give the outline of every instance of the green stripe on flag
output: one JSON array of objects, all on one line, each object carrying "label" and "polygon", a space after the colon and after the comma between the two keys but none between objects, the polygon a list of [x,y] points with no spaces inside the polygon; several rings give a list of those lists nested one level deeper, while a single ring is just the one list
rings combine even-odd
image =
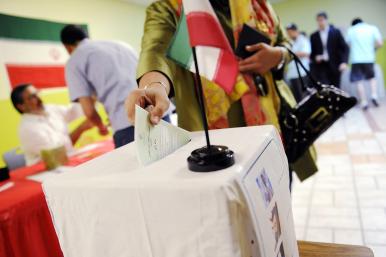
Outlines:
[{"label": "green stripe on flag", "polygon": [[[63,23],[53,22],[44,20],[27,18],[2,14],[0,14],[0,38],[2,38],[28,40],[49,41],[60,42],[60,32],[63,27],[68,24]],[[79,25],[87,31],[87,25]]]},{"label": "green stripe on flag", "polygon": [[169,47],[167,53],[167,57],[171,59],[176,62],[183,67],[189,70],[192,62],[192,50],[190,46],[188,30],[186,20],[186,16],[182,10],[179,25],[178,23],[177,29]]}]

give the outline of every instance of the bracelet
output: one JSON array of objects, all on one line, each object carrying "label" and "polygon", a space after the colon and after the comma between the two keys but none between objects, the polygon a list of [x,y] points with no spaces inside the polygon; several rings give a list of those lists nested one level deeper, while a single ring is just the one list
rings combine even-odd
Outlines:
[{"label": "bracelet", "polygon": [[282,55],[280,63],[277,65],[276,70],[279,70],[284,66],[285,62],[285,54],[286,48],[282,47],[280,47],[280,48]]},{"label": "bracelet", "polygon": [[150,86],[154,84],[158,84],[162,85],[165,89],[165,90],[167,94],[167,87],[163,82],[159,81],[153,81],[155,82],[151,82],[144,87],[144,91],[145,90]]}]

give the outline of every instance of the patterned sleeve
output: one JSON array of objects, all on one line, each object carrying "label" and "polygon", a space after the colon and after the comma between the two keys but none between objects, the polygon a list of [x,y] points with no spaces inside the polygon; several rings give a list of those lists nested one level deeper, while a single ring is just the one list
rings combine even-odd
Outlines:
[{"label": "patterned sleeve", "polygon": [[165,56],[172,38],[174,35],[178,21],[177,15],[176,15],[174,10],[167,1],[157,1],[149,6],[146,11],[146,18],[144,28],[144,32],[142,40],[142,49],[140,55],[137,71],[137,79],[139,79],[148,72],[153,71],[158,71],[167,76],[170,82],[174,81],[174,76],[176,68],[176,64]]}]

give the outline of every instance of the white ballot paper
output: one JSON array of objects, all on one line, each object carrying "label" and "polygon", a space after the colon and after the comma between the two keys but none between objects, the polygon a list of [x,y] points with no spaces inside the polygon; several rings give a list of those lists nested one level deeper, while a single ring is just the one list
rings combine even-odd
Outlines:
[{"label": "white ballot paper", "polygon": [[161,159],[170,154],[182,146],[186,144],[191,140],[190,133],[187,131],[162,120],[155,126],[150,123],[149,116],[149,112],[137,105],[136,104],[135,117],[135,141],[138,159],[142,165],[147,165]]}]

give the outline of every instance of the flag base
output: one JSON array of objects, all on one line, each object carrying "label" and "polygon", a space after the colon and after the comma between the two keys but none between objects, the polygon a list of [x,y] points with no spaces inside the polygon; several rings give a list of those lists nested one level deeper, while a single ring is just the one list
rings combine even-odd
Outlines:
[{"label": "flag base", "polygon": [[194,150],[188,158],[188,167],[191,171],[198,172],[210,172],[219,170],[227,168],[231,166],[235,163],[233,151],[226,147],[227,146],[210,145],[210,147],[207,146]]}]

